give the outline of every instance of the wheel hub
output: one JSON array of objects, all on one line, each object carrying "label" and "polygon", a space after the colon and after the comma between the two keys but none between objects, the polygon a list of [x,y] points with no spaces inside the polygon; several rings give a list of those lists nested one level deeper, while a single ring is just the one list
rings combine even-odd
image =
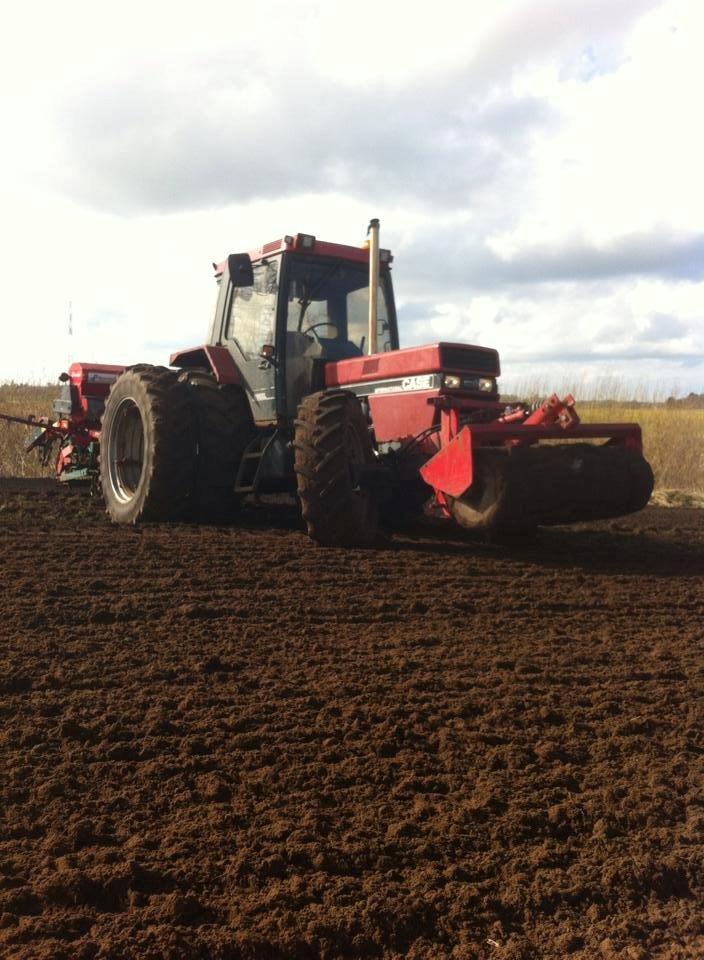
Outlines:
[{"label": "wheel hub", "polygon": [[108,474],[112,492],[122,502],[129,502],[134,496],[142,476],[144,461],[144,427],[139,407],[133,398],[126,397],[121,402],[116,412],[114,429],[111,433],[108,451]]}]

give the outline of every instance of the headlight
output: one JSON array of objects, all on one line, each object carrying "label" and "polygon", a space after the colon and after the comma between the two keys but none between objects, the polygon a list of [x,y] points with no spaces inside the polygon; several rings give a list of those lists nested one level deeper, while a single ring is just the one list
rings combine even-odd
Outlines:
[{"label": "headlight", "polygon": [[468,392],[473,392],[496,393],[496,382],[495,378],[464,377],[448,374],[443,377],[443,387],[447,389],[461,389]]}]

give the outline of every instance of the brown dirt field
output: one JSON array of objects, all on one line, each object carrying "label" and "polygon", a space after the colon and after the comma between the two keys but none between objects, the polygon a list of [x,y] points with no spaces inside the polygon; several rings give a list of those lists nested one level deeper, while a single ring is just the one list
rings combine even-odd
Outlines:
[{"label": "brown dirt field", "polygon": [[698,958],[704,956],[704,829],[702,692],[704,511],[651,508],[641,515],[591,528],[543,532],[535,544],[504,546],[467,541],[430,530],[395,536],[379,550],[324,550],[308,541],[285,506],[243,513],[237,528],[112,527],[95,502],[72,494],[4,490],[0,495],[0,797],[0,955],[4,958],[439,958],[505,960],[548,958]]}]

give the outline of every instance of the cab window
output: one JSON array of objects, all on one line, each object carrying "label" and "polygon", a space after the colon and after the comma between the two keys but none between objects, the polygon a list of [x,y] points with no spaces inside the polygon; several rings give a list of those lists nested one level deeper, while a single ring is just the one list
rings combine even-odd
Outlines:
[{"label": "cab window", "polygon": [[[315,339],[321,347],[325,357],[336,359],[363,355],[368,348],[368,272],[366,268],[339,261],[319,261],[311,260],[293,260],[289,272],[287,330],[291,333],[304,334]],[[386,283],[383,276],[379,285],[378,308],[378,351],[386,351],[392,349],[390,328],[386,298]]]},{"label": "cab window", "polygon": [[255,359],[259,357],[263,344],[274,344],[274,338],[278,282],[278,259],[257,264],[253,268],[254,284],[250,287],[237,287],[233,289],[229,316],[226,331],[227,337],[235,340],[246,359]]},{"label": "cab window", "polygon": [[[364,352],[368,330],[369,290],[367,285],[351,291],[347,295],[347,320],[348,336],[351,341],[360,347],[361,352]],[[385,293],[385,285],[382,281],[379,286],[377,306],[377,352],[386,352],[392,349]]]}]

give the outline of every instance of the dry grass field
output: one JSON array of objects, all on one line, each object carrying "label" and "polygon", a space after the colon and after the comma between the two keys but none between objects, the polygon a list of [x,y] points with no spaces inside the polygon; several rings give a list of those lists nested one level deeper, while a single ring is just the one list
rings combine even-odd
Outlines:
[{"label": "dry grass field", "polygon": [[[25,453],[25,444],[31,436],[32,428],[17,424],[0,422],[0,477],[34,477],[49,476],[53,473],[51,467],[43,468],[35,452]],[[50,416],[52,412],[52,402],[58,394],[58,387],[54,385],[33,385],[10,383],[0,385],[0,412],[16,416]]]},{"label": "dry grass field", "polygon": [[[683,505],[694,505],[704,494],[704,409],[654,402],[602,399],[577,404],[580,415],[584,421],[603,422],[623,421],[640,423],[643,431],[646,455],[653,468],[656,481],[656,498],[659,503],[677,502]],[[32,429],[17,425],[0,423],[0,477],[37,477],[51,474],[51,468],[42,468],[35,453],[25,454],[24,447]],[[59,388],[52,385],[11,384],[0,385],[0,411],[14,415],[50,415],[52,402]],[[547,390],[537,391],[534,383],[523,391],[527,397],[547,395]],[[606,386],[616,398],[623,395],[623,389],[616,383]]]},{"label": "dry grass field", "polygon": [[695,409],[664,404],[638,404],[609,401],[577,405],[582,420],[594,422],[610,422],[614,421],[635,422],[640,425],[643,432],[645,454],[654,471],[657,491],[676,491],[696,495],[704,495],[704,409]]}]

